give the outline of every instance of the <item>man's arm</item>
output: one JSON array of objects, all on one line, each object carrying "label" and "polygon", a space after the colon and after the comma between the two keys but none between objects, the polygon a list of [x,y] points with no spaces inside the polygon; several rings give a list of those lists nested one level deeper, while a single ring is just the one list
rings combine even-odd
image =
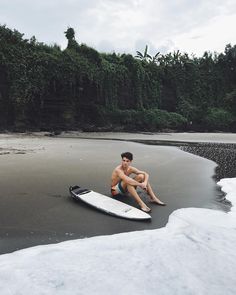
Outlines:
[{"label": "man's arm", "polygon": [[134,167],[131,167],[131,172],[137,175],[139,174],[143,174],[144,176],[144,181],[143,181],[146,185],[146,187],[148,182],[149,176],[149,174],[147,172],[143,171],[140,170]]},{"label": "man's arm", "polygon": [[142,186],[140,187],[144,186],[139,182],[128,176],[124,174],[124,172],[118,169],[116,171],[120,179],[127,183],[128,184],[135,186]]}]

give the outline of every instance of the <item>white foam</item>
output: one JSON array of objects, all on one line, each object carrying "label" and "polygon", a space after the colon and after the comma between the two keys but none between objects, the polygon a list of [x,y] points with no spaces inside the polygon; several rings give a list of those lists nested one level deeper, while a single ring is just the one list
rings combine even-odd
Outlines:
[{"label": "white foam", "polygon": [[[167,226],[161,229],[119,234],[64,242],[58,244],[35,247],[0,256],[0,285],[1,295],[21,295],[86,294],[179,294],[236,294],[236,250],[236,220],[235,207],[228,213],[207,209],[190,208],[177,210],[171,214]],[[227,194],[227,198],[235,204],[236,186],[236,178],[223,179],[218,183]]]}]

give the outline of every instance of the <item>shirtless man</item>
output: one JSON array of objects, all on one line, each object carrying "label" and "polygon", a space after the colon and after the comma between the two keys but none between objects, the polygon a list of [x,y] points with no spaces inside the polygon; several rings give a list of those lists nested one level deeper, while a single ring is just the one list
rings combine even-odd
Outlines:
[{"label": "shirtless man", "polygon": [[[145,171],[141,171],[136,168],[131,166],[132,161],[133,157],[132,153],[126,152],[121,154],[122,161],[120,165],[116,167],[112,173],[111,180],[111,192],[113,196],[120,194],[125,195],[128,191],[139,205],[141,210],[145,212],[150,212],[151,210],[142,200],[138,194],[136,190],[138,186],[147,192],[150,198],[151,202],[155,203],[159,205],[165,206],[165,204],[157,198],[152,189],[148,181],[149,175]],[[133,178],[130,177],[131,173],[137,175]]]}]

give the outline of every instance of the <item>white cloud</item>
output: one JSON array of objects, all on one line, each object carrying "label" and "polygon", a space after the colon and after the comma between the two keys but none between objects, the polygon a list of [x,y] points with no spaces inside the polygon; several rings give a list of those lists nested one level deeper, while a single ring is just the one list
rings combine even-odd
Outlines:
[{"label": "white cloud", "polygon": [[[47,43],[58,43],[64,48],[67,42],[63,32],[70,26],[75,29],[78,42],[92,46],[98,50],[110,52],[127,52],[135,54],[136,50],[142,51],[147,43],[152,54],[161,50],[162,54],[177,48],[180,50],[200,54],[206,50],[215,51],[221,50],[228,43],[236,44],[236,37],[234,33],[236,8],[236,2],[231,0],[224,1],[220,0],[180,0],[176,1],[166,0],[122,0],[118,1],[112,0],[64,0],[58,1],[52,0],[33,2],[29,0],[16,0],[12,3],[5,0],[0,0],[0,14],[1,24],[5,24],[11,28],[15,28],[30,38],[34,34],[39,41]],[[143,48],[138,48],[139,43]]]},{"label": "white cloud", "polygon": [[176,46],[183,51],[190,52],[194,53],[201,56],[205,51],[219,52],[217,53],[223,52],[226,45],[235,41],[235,33],[233,29],[235,27],[236,13],[235,14],[229,15],[225,18],[224,16],[217,16],[210,20],[207,26],[203,26],[196,28],[189,32],[185,34],[181,34],[174,39]]}]

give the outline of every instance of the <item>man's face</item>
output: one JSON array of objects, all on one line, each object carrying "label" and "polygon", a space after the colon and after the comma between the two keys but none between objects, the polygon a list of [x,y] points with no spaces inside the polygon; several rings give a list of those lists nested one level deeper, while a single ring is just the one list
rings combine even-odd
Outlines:
[{"label": "man's face", "polygon": [[126,169],[130,166],[131,162],[128,158],[124,157],[122,159],[122,166],[125,170]]}]

